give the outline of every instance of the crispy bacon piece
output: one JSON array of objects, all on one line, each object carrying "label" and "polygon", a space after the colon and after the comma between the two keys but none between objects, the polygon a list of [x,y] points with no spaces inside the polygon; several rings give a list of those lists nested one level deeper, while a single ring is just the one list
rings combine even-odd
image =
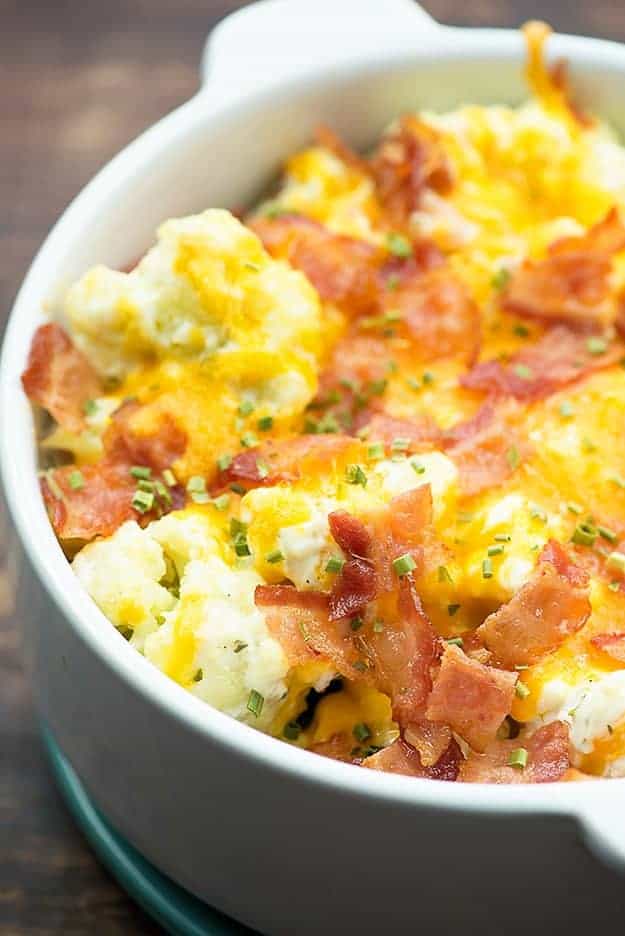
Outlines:
[{"label": "crispy bacon piece", "polygon": [[625,665],[625,632],[615,632],[611,633],[606,633],[595,636],[591,638],[591,644],[599,650],[609,655],[614,660]]},{"label": "crispy bacon piece", "polygon": [[591,338],[575,332],[565,326],[556,326],[545,333],[536,343],[515,355],[505,364],[496,360],[489,360],[478,364],[460,378],[461,385],[469,389],[485,391],[490,395],[510,396],[522,401],[529,402],[543,398],[593,372],[611,366],[623,356],[623,345],[616,340],[610,344],[606,341],[606,352],[592,353],[597,346]]},{"label": "crispy bacon piece", "polygon": [[331,152],[347,165],[367,175],[369,174],[369,165],[367,161],[352,149],[339,137],[337,133],[328,126],[324,124],[320,124],[316,129],[315,136],[317,144],[327,149]]},{"label": "crispy bacon piece", "polygon": [[255,604],[264,610],[268,629],[280,643],[290,663],[296,665],[307,662],[316,655],[322,656],[330,661],[342,675],[352,679],[368,679],[366,666],[362,666],[363,660],[355,644],[349,622],[330,622],[329,617],[329,603],[327,595],[313,591],[299,591],[292,585],[258,585],[255,592]]},{"label": "crispy bacon piece", "polygon": [[453,739],[435,764],[428,766],[424,765],[417,750],[401,738],[385,748],[362,761],[362,766],[372,769],[409,776],[447,781],[455,781],[458,777],[462,756],[460,749]]},{"label": "crispy bacon piece", "polygon": [[591,612],[588,590],[588,578],[584,572],[569,561],[560,545],[552,541],[544,549],[535,572],[530,579],[509,601],[488,617],[475,633],[502,666],[532,665],[557,648],[565,639],[584,625]]},{"label": "crispy bacon piece", "polygon": [[609,283],[613,256],[625,248],[625,226],[615,206],[602,220],[582,235],[563,238],[551,244],[547,258],[537,261],[527,260],[512,276],[502,294],[502,306],[513,314],[550,321],[566,322],[575,326],[605,327],[613,322],[616,310]]},{"label": "crispy bacon piece", "polygon": [[33,336],[26,369],[22,375],[22,383],[25,392],[31,401],[45,408],[58,423],[69,430],[77,432],[84,428],[83,404],[89,399],[98,396],[100,389],[98,377],[86,357],[74,344],[61,326],[54,322],[39,327]]},{"label": "crispy bacon piece", "polygon": [[343,733],[339,733],[334,735],[328,740],[311,745],[308,749],[314,753],[331,759],[349,763],[354,762],[355,758],[351,753],[354,748],[354,739]]},{"label": "crispy bacon piece", "polygon": [[275,257],[287,260],[306,275],[323,300],[335,303],[349,313],[356,314],[367,313],[375,307],[378,288],[378,272],[386,257],[384,250],[361,240],[334,233],[312,219],[296,214],[284,214],[272,219],[257,216],[248,224],[261,239],[267,251]]},{"label": "crispy bacon piece", "polygon": [[517,675],[487,666],[469,658],[455,645],[446,645],[440,667],[427,702],[426,718],[448,725],[461,736],[476,750],[483,751],[493,739],[503,720],[510,711],[514,697]]},{"label": "crispy bacon piece", "polygon": [[374,678],[378,688],[390,696],[394,718],[403,726],[417,722],[423,717],[427,699],[432,687],[431,671],[440,654],[442,644],[424,610],[411,578],[407,576],[400,580],[397,622],[388,622],[381,631],[371,630],[366,639],[373,666]]},{"label": "crispy bacon piece", "polygon": [[[498,783],[541,783],[567,779],[566,775],[570,766],[568,725],[559,721],[554,721],[540,728],[527,738],[517,738],[513,740],[494,740],[482,754],[471,752],[467,760],[461,764],[459,780],[465,782]],[[526,768],[521,769],[507,764],[512,751],[524,746],[528,755]]]},{"label": "crispy bacon piece", "polygon": [[444,444],[448,454],[455,461],[460,473],[460,486],[463,494],[469,496],[500,484],[512,475],[529,450],[528,444],[518,435],[514,425],[516,407],[498,407],[491,401],[487,401],[472,418],[457,425],[446,433]]},{"label": "crispy bacon piece", "polygon": [[423,767],[430,767],[437,763],[442,755],[447,749],[452,740],[452,732],[448,726],[424,720],[415,723],[411,723],[404,729],[404,737],[407,742],[418,751]]},{"label": "crispy bacon piece", "polygon": [[329,513],[328,520],[330,531],[335,541],[343,551],[349,555],[364,559],[368,557],[371,545],[371,537],[364,523],[358,518],[343,510]]},{"label": "crispy bacon piece", "polygon": [[434,542],[432,534],[432,497],[430,485],[421,485],[392,499],[385,509],[371,518],[372,541],[371,554],[376,571],[379,591],[390,592],[396,587],[397,579],[392,566],[393,560],[409,551],[415,563],[419,573],[422,569],[426,552],[433,555],[440,547]]},{"label": "crispy bacon piece", "polygon": [[130,519],[138,519],[140,515],[132,508],[132,498],[136,488],[136,480],[130,474],[127,466],[107,464],[81,466],[80,471],[84,484],[78,489],[71,487],[70,478],[76,471],[76,466],[69,465],[56,469],[41,479],[41,489],[51,522],[58,537],[63,540],[90,540],[97,536],[109,536],[123,523]]},{"label": "crispy bacon piece", "polygon": [[142,433],[136,424],[136,417],[140,416],[142,407],[138,402],[125,402],[113,415],[111,423],[104,434],[103,439],[106,460],[112,463],[129,466],[138,465],[148,466],[157,472],[169,467],[184,453],[187,443],[187,435],[175,422],[169,414],[162,414],[156,433]]},{"label": "crispy bacon piece", "polygon": [[321,470],[328,470],[328,465],[348,455],[350,449],[359,444],[351,437],[337,434],[321,435],[312,434],[267,441],[258,446],[242,451],[235,456],[228,468],[220,472],[215,487],[220,488],[233,482],[240,483],[248,489],[260,486],[271,486],[283,481],[292,482]]},{"label": "crispy bacon piece", "polygon": [[359,428],[367,427],[367,441],[372,442],[382,442],[390,453],[394,440],[401,439],[408,441],[408,452],[413,453],[430,449],[438,443],[442,436],[440,428],[430,419],[426,417],[417,421],[412,421],[393,417],[383,412],[376,412],[366,420],[359,421]]},{"label": "crispy bacon piece", "polygon": [[440,267],[414,277],[383,296],[383,311],[394,311],[399,313],[403,328],[415,344],[415,349],[421,357],[427,360],[462,354],[472,363],[478,356],[480,345],[480,311],[464,285],[448,268]]},{"label": "crispy bacon piece", "polygon": [[384,137],[370,163],[370,170],[376,185],[377,195],[385,213],[392,226],[403,227],[408,225],[411,214],[419,207],[423,193],[427,189],[432,189],[442,194],[449,192],[453,184],[452,169],[437,131],[413,116],[408,115],[401,118],[397,127]]}]

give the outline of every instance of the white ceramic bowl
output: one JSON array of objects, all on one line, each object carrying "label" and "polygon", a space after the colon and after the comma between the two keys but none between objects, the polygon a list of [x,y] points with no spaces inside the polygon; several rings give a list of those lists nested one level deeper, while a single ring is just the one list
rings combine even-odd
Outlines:
[{"label": "white ceramic bowl", "polygon": [[[597,902],[609,900],[623,914],[622,884],[578,845],[580,837],[606,862],[625,868],[625,781],[505,787],[448,784],[386,775],[317,757],[251,730],[201,703],[142,659],[110,625],[75,580],[51,529],[39,494],[32,413],[19,383],[33,332],[69,282],[97,261],[120,267],[144,251],[161,219],[214,206],[234,207],[250,202],[273,177],[284,157],[308,141],[316,125],[324,120],[356,146],[369,145],[396,114],[419,107],[446,108],[467,102],[517,103],[526,93],[522,73],[525,49],[518,32],[442,28],[408,0],[268,0],[229,17],[212,35],[204,62],[205,84],[197,96],[140,137],[102,170],[66,211],[41,248],[16,300],[4,342],[0,388],[1,460],[8,502],[27,556],[45,593],[40,602],[29,585],[26,642],[39,710],[100,809],[144,855],[183,886],[247,924],[271,934],[363,933],[448,932],[457,924],[473,931],[523,933],[539,918],[539,932],[559,933],[563,917],[591,923]],[[550,44],[550,53],[570,59],[579,92],[597,112],[625,131],[621,93],[625,80],[625,47],[607,42],[558,35]]]}]

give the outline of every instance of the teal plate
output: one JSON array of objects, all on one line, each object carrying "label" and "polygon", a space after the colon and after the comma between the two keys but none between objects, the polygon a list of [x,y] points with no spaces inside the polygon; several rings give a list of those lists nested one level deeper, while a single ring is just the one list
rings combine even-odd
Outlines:
[{"label": "teal plate", "polygon": [[92,804],[78,777],[46,728],[42,727],[43,741],[60,791],[73,816],[99,859],[127,893],[171,936],[252,936],[253,931],[227,918],[174,883],[161,873],[110,827],[102,815]]}]

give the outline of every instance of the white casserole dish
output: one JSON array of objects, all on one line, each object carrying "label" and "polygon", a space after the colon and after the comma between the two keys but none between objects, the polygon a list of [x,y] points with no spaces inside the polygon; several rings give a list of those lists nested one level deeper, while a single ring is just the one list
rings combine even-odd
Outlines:
[{"label": "white casserole dish", "polygon": [[[525,97],[523,37],[515,32],[442,28],[410,0],[266,0],[225,20],[210,39],[204,61],[205,86],[196,97],[139,138],[103,169],[64,214],[43,245],[18,295],[5,337],[0,376],[1,461],[7,499],[29,562],[43,586],[41,598],[28,589],[25,634],[38,708],[95,802],[118,830],[161,870],[211,904],[267,934],[412,932],[447,933],[457,924],[473,931],[523,933],[539,918],[542,932],[558,933],[563,919],[597,923],[597,903],[608,901],[620,915],[625,909],[622,884],[578,846],[580,835],[603,861],[625,870],[625,780],[513,787],[446,784],[368,771],[317,757],[260,734],[203,705],[140,657],[106,620],[79,585],[54,536],[39,493],[33,418],[19,381],[34,330],[70,281],[96,262],[122,267],[145,250],[159,221],[212,206],[235,207],[249,203],[273,177],[284,157],[306,143],[318,122],[328,123],[355,146],[367,146],[398,113],[421,107],[443,109],[467,102],[513,104]],[[608,42],[559,35],[550,44],[550,55],[569,58],[582,101],[625,133],[625,116],[619,96],[625,80],[625,48]]]}]

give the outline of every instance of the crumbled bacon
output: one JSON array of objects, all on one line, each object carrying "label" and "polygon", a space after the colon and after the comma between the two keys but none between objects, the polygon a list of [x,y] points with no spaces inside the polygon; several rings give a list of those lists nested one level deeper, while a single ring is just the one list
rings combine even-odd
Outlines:
[{"label": "crumbled bacon", "polygon": [[187,435],[175,422],[169,414],[163,414],[159,421],[157,431],[146,433],[140,430],[141,405],[134,401],[123,403],[115,412],[103,437],[103,442],[106,460],[111,463],[130,466],[137,465],[145,465],[156,471],[161,471],[169,467],[184,453],[187,443]]},{"label": "crumbled bacon", "polygon": [[394,718],[402,725],[413,724],[423,717],[427,699],[432,687],[431,671],[441,651],[441,642],[423,609],[422,605],[411,578],[407,577],[401,578],[397,620],[386,622],[381,630],[372,629],[366,638],[376,685],[380,690],[390,696]]},{"label": "crumbled bacon", "polygon": [[625,632],[614,632],[597,635],[591,638],[591,643],[594,647],[610,656],[614,660],[625,665]]},{"label": "crumbled bacon", "polygon": [[343,510],[329,513],[328,520],[330,531],[335,541],[340,548],[351,557],[367,558],[371,547],[371,537],[364,523],[358,518]]},{"label": "crumbled bacon", "polygon": [[401,327],[414,342],[414,351],[427,360],[462,354],[471,364],[478,356],[480,345],[480,312],[466,287],[447,267],[440,267],[414,277],[401,284],[392,292],[387,292],[384,297],[383,311],[399,313]]},{"label": "crumbled bacon", "polygon": [[550,329],[536,343],[515,355],[506,363],[496,360],[489,360],[478,364],[460,378],[461,385],[468,389],[485,391],[490,395],[510,396],[525,402],[541,399],[595,371],[611,366],[623,356],[623,345],[617,341],[609,342],[606,338],[606,351],[593,354],[593,339],[573,331],[562,325]]},{"label": "crumbled bacon", "polygon": [[459,747],[453,739],[435,764],[425,767],[420,757],[419,752],[403,739],[398,739],[387,747],[367,758],[362,762],[362,766],[372,769],[409,776],[454,782],[457,779],[462,759],[462,755]]},{"label": "crumbled bacon", "polygon": [[137,519],[140,515],[132,508],[132,498],[136,488],[136,480],[130,475],[127,466],[107,464],[81,466],[80,472],[84,484],[78,488],[71,487],[70,478],[76,471],[76,465],[67,465],[50,472],[41,479],[41,489],[52,524],[58,537],[63,540],[90,540],[97,536],[109,536],[123,523],[130,519]]},{"label": "crumbled bacon", "polygon": [[393,561],[408,551],[415,562],[417,574],[422,571],[426,552],[433,557],[439,553],[441,546],[434,542],[431,526],[433,510],[431,488],[429,484],[419,486],[392,499],[385,509],[370,518],[372,537],[371,556],[376,572],[379,591],[390,592],[396,587],[397,578],[393,570]]},{"label": "crumbled bacon", "polygon": [[456,646],[447,644],[442,659],[440,669],[434,681],[433,688],[427,703],[426,718],[448,725],[461,736],[476,750],[483,751],[495,736],[498,729],[511,708],[514,697],[517,675],[487,666],[469,658]]},{"label": "crumbled bacon", "polygon": [[447,749],[452,740],[452,732],[448,726],[428,721],[424,719],[418,722],[408,724],[403,733],[406,741],[418,751],[423,767],[430,767],[437,763],[442,755]]},{"label": "crumbled bacon", "polygon": [[457,465],[460,475],[460,486],[463,494],[472,495],[500,484],[511,476],[528,452],[530,447],[520,436],[515,428],[516,409],[512,406],[504,407],[495,405],[492,401],[487,401],[473,417],[453,427],[444,435],[444,448]]},{"label": "crumbled bacon", "polygon": [[613,322],[616,310],[614,301],[611,296],[609,279],[614,255],[625,248],[625,226],[617,209],[613,208],[601,221],[582,235],[563,238],[552,243],[545,259],[536,261],[528,260],[513,274],[505,288],[502,297],[503,308],[514,314],[551,321],[565,322],[576,326],[605,327]]},{"label": "crumbled bacon", "polygon": [[258,585],[255,592],[255,604],[264,610],[268,628],[281,645],[290,663],[296,665],[310,661],[311,657],[319,655],[330,661],[339,673],[350,678],[367,679],[366,666],[362,666],[362,656],[356,646],[349,621],[330,622],[328,595],[313,591],[299,591],[291,585]]},{"label": "crumbled bacon", "polygon": [[84,428],[84,414],[83,407],[86,401],[97,396],[100,392],[99,380],[93,368],[82,352],[75,346],[62,327],[54,322],[39,327],[33,336],[26,369],[22,375],[23,388],[30,400],[46,409],[58,423],[69,430],[77,432]]},{"label": "crumbled bacon", "polygon": [[588,577],[585,572],[570,561],[559,544],[551,541],[542,552],[536,572],[511,600],[488,617],[476,632],[501,665],[534,664],[546,654],[553,651],[570,635],[582,627],[591,612],[588,594]]},{"label": "crumbled bacon", "polygon": [[[540,728],[527,738],[519,737],[513,740],[495,740],[490,743],[483,753],[471,752],[466,761],[461,764],[459,780],[463,782],[500,783],[538,783],[551,782],[564,779],[570,766],[568,725],[559,721],[554,721]],[[527,765],[523,769],[508,764],[511,753],[522,747],[527,751]]]},{"label": "crumbled bacon", "polygon": [[412,453],[427,450],[435,446],[441,440],[441,431],[434,421],[426,417],[417,421],[411,421],[393,417],[383,412],[376,412],[368,416],[367,420],[359,420],[359,428],[367,428],[366,438],[368,442],[379,442],[383,443],[387,452],[391,451],[394,442],[399,439],[407,441],[407,452]]},{"label": "crumbled bacon", "polygon": [[339,733],[334,735],[326,741],[314,743],[308,749],[314,753],[331,759],[350,763],[355,760],[355,756],[351,753],[354,747],[354,739],[343,733]]},{"label": "crumbled bacon", "polygon": [[366,160],[352,149],[339,137],[337,133],[325,124],[321,124],[316,127],[315,136],[317,144],[327,149],[331,152],[347,165],[367,175],[369,174],[369,166]]},{"label": "crumbled bacon", "polygon": [[588,579],[584,572],[562,556],[562,547],[552,541],[542,553],[536,570],[528,582],[505,604],[487,618],[477,631],[477,635],[502,666],[532,665],[557,648],[566,638],[580,629],[589,617],[591,609],[588,592]]},{"label": "crumbled bacon", "polygon": [[425,189],[432,189],[442,194],[448,193],[453,184],[452,169],[437,131],[413,116],[404,116],[395,128],[385,136],[370,162],[370,169],[375,183],[378,197],[387,218],[392,226],[407,227],[411,215],[419,206]]},{"label": "crumbled bacon", "polygon": [[337,434],[323,435],[312,434],[267,441],[258,446],[239,452],[228,467],[220,472],[215,486],[217,489],[233,482],[239,483],[248,489],[260,486],[271,486],[283,481],[292,482],[310,474],[314,475],[321,470],[328,471],[337,460],[347,457],[350,450],[357,444],[352,437]]}]

